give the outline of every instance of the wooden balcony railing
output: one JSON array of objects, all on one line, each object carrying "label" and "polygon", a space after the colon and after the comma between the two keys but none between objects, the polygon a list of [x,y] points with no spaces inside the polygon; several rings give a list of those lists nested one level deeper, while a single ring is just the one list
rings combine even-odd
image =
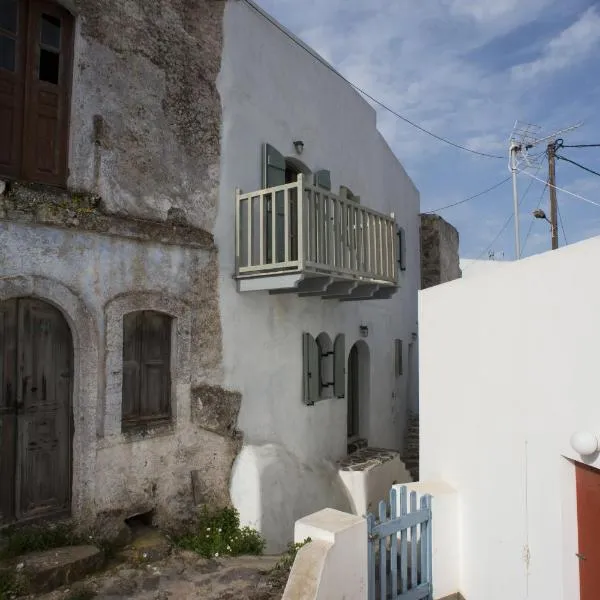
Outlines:
[{"label": "wooden balcony railing", "polygon": [[340,278],[384,285],[398,285],[398,236],[394,218],[380,213],[307,182],[300,174],[296,182],[248,193],[236,192],[236,275],[238,279],[296,272],[332,275]]}]

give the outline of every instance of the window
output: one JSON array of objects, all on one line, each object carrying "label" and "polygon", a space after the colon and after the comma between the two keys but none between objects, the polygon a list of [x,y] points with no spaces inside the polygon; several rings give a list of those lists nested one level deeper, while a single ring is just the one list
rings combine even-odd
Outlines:
[{"label": "window", "polygon": [[327,333],[321,333],[316,340],[308,333],[303,333],[303,397],[305,404],[312,405],[316,402],[328,398],[343,398],[345,394],[345,334],[337,335],[333,344]]},{"label": "window", "polygon": [[70,94],[71,87],[74,19],[71,14],[57,3],[34,0],[0,0],[0,176],[56,185],[65,185],[67,176],[67,162]]},{"label": "window", "polygon": [[126,314],[123,320],[123,375],[122,398],[122,420],[123,428],[169,420],[171,416],[171,345],[172,318],[168,315],[152,311],[143,311]]}]

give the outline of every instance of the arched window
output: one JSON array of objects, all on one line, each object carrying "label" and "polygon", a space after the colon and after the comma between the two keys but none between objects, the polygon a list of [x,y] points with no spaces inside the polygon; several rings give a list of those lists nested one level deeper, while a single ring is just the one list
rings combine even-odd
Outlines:
[{"label": "arched window", "polygon": [[57,3],[37,0],[0,0],[0,176],[56,185],[65,185],[67,177],[67,164],[70,97],[72,70],[74,17]]},{"label": "arched window", "polygon": [[127,314],[123,319],[123,374],[122,397],[122,424],[124,428],[170,420],[171,416],[171,348],[172,317],[163,313],[152,311],[140,311]]}]

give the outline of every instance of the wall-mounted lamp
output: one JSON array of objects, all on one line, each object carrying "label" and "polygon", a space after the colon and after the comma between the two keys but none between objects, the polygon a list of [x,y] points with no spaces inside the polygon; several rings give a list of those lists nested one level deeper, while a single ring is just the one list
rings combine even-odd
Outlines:
[{"label": "wall-mounted lamp", "polygon": [[367,325],[360,325],[359,329],[361,337],[368,337],[369,330]]},{"label": "wall-mounted lamp", "polygon": [[575,432],[570,439],[570,445],[577,453],[583,456],[588,456],[598,452],[598,438],[593,434],[589,432]]},{"label": "wall-mounted lamp", "polygon": [[304,146],[304,142],[300,140],[296,140],[298,141],[294,141],[293,144],[298,155],[303,153]]}]

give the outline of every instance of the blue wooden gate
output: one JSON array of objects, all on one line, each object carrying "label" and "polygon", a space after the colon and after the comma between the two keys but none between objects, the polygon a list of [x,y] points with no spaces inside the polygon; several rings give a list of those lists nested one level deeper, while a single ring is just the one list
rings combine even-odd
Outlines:
[{"label": "blue wooden gate", "polygon": [[417,494],[413,491],[408,495],[406,486],[401,486],[398,493],[395,488],[391,488],[389,504],[382,500],[379,505],[379,514],[377,518],[371,514],[367,515],[368,527],[369,559],[369,577],[368,582],[369,600],[432,600],[432,561],[431,496],[427,495],[422,496],[417,507]]}]

